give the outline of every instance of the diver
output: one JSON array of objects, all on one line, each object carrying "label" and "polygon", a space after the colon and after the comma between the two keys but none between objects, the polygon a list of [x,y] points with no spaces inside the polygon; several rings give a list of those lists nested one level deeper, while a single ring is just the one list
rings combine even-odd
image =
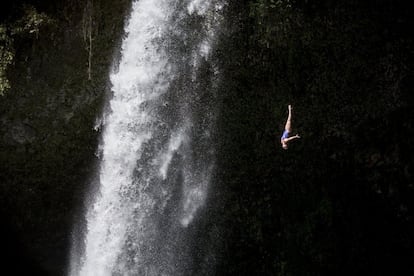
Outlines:
[{"label": "diver", "polygon": [[290,105],[288,105],[288,116],[287,121],[285,125],[285,129],[280,139],[281,143],[283,149],[287,150],[288,148],[288,143],[293,140],[296,139],[300,138],[301,137],[297,134],[293,136],[289,137],[289,133],[291,132],[291,122],[292,110],[292,106]]}]

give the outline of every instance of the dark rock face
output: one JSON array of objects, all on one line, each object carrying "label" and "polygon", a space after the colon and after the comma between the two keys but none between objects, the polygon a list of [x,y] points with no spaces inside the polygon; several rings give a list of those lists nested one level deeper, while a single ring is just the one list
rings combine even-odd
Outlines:
[{"label": "dark rock face", "polygon": [[[402,1],[248,1],[247,6],[235,0],[230,10],[229,25],[230,34],[223,41],[226,52],[223,57],[225,79],[228,86],[223,92],[223,100],[221,109],[220,162],[217,166],[223,181],[220,189],[226,192],[222,216],[228,218],[227,261],[220,271],[221,275],[405,275],[414,273],[409,260],[413,252],[413,205],[414,199],[413,178],[412,137],[414,133],[412,90],[413,43],[412,34],[412,18],[407,12],[408,5]],[[288,103],[293,104],[293,129],[303,136],[286,151],[281,148],[279,139],[286,121]]]},{"label": "dark rock face", "polygon": [[20,121],[15,121],[17,122],[12,122],[10,127],[5,127],[11,130],[5,134],[4,138],[3,138],[5,143],[10,145],[21,144],[25,144],[34,142],[36,139],[36,132],[31,126]]},{"label": "dark rock face", "polygon": [[[1,219],[11,240],[7,245],[11,258],[26,264],[35,272],[38,268],[40,274],[49,273],[53,275],[63,274],[68,258],[73,221],[83,206],[83,195],[93,171],[98,134],[94,128],[96,119],[103,108],[102,104],[109,91],[109,73],[122,36],[124,23],[131,1],[93,1],[93,6],[82,1],[16,1],[12,4],[2,4],[2,23],[8,24],[19,18],[21,5],[30,3],[40,12],[44,12],[55,21],[52,25],[41,28],[37,36],[25,35],[14,37],[15,60],[8,73],[12,88],[0,100],[0,197]],[[90,80],[88,75],[89,59],[89,45],[85,37],[88,20],[92,20],[93,55]]]}]

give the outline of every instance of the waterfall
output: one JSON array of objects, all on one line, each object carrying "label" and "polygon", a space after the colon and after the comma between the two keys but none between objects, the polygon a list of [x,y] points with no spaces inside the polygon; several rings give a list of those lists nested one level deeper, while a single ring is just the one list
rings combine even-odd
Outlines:
[{"label": "waterfall", "polygon": [[[92,195],[86,215],[85,237],[75,237],[84,240],[83,250],[73,253],[69,275],[191,275],[193,269],[191,228],[208,200],[207,196],[215,164],[215,150],[213,145],[214,125],[216,114],[215,104],[217,85],[221,71],[211,57],[215,45],[218,28],[222,19],[223,1],[207,0],[140,0],[132,3],[131,15],[125,29],[125,37],[122,43],[121,58],[116,70],[110,75],[113,95],[109,103],[110,109],[104,116],[100,151],[99,186],[96,193]],[[214,263],[206,266],[213,269]]]}]

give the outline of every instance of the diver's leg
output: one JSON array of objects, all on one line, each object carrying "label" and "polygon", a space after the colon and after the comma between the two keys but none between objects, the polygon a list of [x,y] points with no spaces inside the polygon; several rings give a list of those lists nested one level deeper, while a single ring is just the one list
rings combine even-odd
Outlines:
[{"label": "diver's leg", "polygon": [[285,130],[288,130],[286,131],[291,132],[291,108],[292,110],[291,105],[288,105],[288,116],[287,121],[285,125]]}]

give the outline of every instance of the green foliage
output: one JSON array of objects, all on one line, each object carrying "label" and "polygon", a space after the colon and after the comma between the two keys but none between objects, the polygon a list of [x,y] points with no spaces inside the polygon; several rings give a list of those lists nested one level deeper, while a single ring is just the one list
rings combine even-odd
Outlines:
[{"label": "green foliage", "polygon": [[53,19],[44,12],[39,13],[36,8],[30,5],[24,4],[22,10],[23,8],[23,16],[18,20],[14,23],[11,31],[12,35],[19,34],[30,34],[28,35],[34,34],[37,39],[41,28],[48,25],[55,23]]},{"label": "green foliage", "polygon": [[12,38],[7,34],[7,29],[5,25],[0,25],[0,96],[4,95],[5,91],[10,88],[10,84],[8,78],[7,80],[6,72],[7,68],[13,61],[14,55]]},{"label": "green foliage", "polygon": [[49,16],[44,13],[39,13],[33,6],[25,4],[23,7],[23,15],[20,19],[13,23],[8,25],[4,24],[0,24],[0,96],[3,96],[6,90],[11,88],[10,82],[7,76],[7,68],[13,63],[14,55],[14,40],[16,36],[34,35],[37,39],[41,28],[56,23]]},{"label": "green foliage", "polygon": [[[13,18],[26,18],[8,24],[6,33],[12,38],[17,52],[13,60],[13,66],[8,66],[8,76],[12,86],[6,96],[1,98],[0,103],[1,116],[0,125],[0,209],[5,210],[10,226],[16,230],[16,235],[25,246],[34,261],[52,275],[63,275],[69,250],[74,217],[81,213],[85,192],[88,188],[89,180],[93,175],[96,158],[95,154],[99,133],[93,130],[97,114],[101,114],[102,103],[108,89],[110,67],[120,42],[125,15],[130,4],[128,0],[116,1],[102,0],[94,1],[93,15],[94,35],[94,68],[92,81],[88,81],[86,71],[87,54],[84,50],[81,32],[84,1],[67,0],[56,2],[45,3],[35,7],[42,7],[53,21],[48,20],[40,13],[28,8],[23,16],[16,14]],[[84,217],[78,217],[75,221],[81,221]]]}]

